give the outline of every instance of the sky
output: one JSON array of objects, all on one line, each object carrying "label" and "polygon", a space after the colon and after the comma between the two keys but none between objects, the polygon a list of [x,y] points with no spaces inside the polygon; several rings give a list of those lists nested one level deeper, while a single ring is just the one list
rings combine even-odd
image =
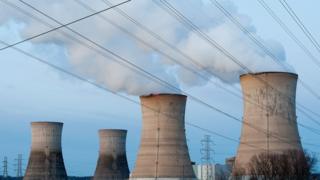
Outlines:
[{"label": "sky", "polygon": [[[242,100],[228,93],[214,84],[221,86],[241,95],[238,75],[244,71],[195,34],[187,29],[153,2],[145,0],[135,0],[121,6],[122,10],[156,33],[204,67],[196,67],[171,48],[166,46],[112,10],[103,13],[99,16],[92,17],[70,26],[96,42],[118,54],[125,59],[173,85],[175,89],[168,89],[117,63],[108,54],[92,48],[85,48],[86,41],[64,29],[64,33],[80,39],[81,43],[73,41],[58,31],[15,46],[44,60],[137,101],[139,96],[147,93],[185,92],[241,119],[242,115]],[[69,175],[93,175],[98,155],[98,130],[105,128],[128,129],[127,152],[130,169],[134,167],[135,159],[138,152],[141,126],[141,110],[139,106],[87,83],[71,77],[20,53],[11,48],[0,51],[0,147],[0,158],[7,156],[9,160],[9,173],[13,175],[18,154],[23,154],[25,169],[29,155],[31,140],[30,121],[58,121],[64,123],[62,143],[65,164]],[[311,60],[290,38],[261,6],[257,0],[220,0],[221,4],[233,15],[256,37],[260,39],[285,66],[289,71],[297,73],[300,79],[307,84],[316,92],[320,92],[319,68]],[[280,71],[281,67],[276,64],[257,47],[213,5],[208,1],[189,0],[183,1],[167,0],[171,4],[194,22],[201,29],[255,72],[264,71]],[[0,40],[10,44],[50,29],[41,22],[46,22],[55,27],[56,23],[42,16],[16,0],[9,2],[39,18],[40,22],[22,14],[0,0]],[[240,138],[241,124],[189,99],[186,108],[186,121],[235,139]],[[72,21],[92,13],[81,5],[88,2],[79,0],[69,1],[44,1],[26,0],[26,2],[64,23]],[[320,37],[320,24],[316,19],[320,2],[315,0],[303,1],[287,0],[289,4],[316,38]],[[292,20],[277,0],[269,0],[268,4],[287,25],[294,34],[298,37],[318,60],[320,55]],[[238,143],[211,134],[214,145],[214,162],[223,164],[225,159],[236,154]],[[201,140],[207,133],[186,125],[186,130],[191,160],[201,163]],[[320,101],[298,83],[297,92],[297,103],[317,112]],[[320,149],[317,135],[305,129],[298,127],[304,149],[318,153]],[[317,129],[320,127],[301,112],[297,111],[298,122]],[[102,19],[110,20],[140,39],[156,47],[151,48]],[[101,10],[107,5],[98,0],[93,0],[88,6],[96,10]],[[202,79],[198,76],[185,70],[184,66],[188,67],[209,79]],[[175,63],[168,56],[178,59],[179,63]],[[155,48],[169,55],[160,54]],[[118,3],[121,1],[115,0],[111,3]]]}]

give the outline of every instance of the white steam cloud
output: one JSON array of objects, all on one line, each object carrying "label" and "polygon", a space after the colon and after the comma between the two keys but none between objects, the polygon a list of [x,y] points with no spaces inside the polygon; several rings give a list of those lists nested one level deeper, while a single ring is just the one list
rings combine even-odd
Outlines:
[{"label": "white steam cloud", "polygon": [[[208,78],[218,78],[227,83],[234,83],[238,81],[238,77],[244,70],[202,39],[194,32],[190,31],[150,0],[137,0],[121,6],[121,9],[179,49],[201,66],[196,66],[171,48],[167,46],[113,10],[108,11],[102,14],[82,21],[71,26],[71,28],[118,54],[125,59],[173,85],[177,88],[204,85],[208,81],[183,67],[188,67]],[[113,60],[111,55],[83,40],[81,41],[97,49],[100,53],[72,40],[58,32],[54,32],[32,41],[33,47],[39,51],[43,50],[59,54],[54,48],[58,47],[59,52],[63,54],[65,58],[54,58],[55,63],[61,64],[65,67],[97,82],[115,91],[136,95],[155,93],[173,92],[173,89],[169,89],[160,84],[153,81],[138,73],[133,68],[129,68]],[[246,35],[235,26],[217,9],[209,3],[197,0],[176,1],[168,1],[182,13],[189,18],[207,34],[227,50],[243,64],[255,72],[264,71],[282,71],[284,70],[250,40]],[[88,1],[80,0],[68,1],[56,0],[44,1],[28,0],[27,2],[63,23],[66,23],[92,13],[76,1],[79,1],[97,11],[108,7],[102,0]],[[47,30],[48,27],[8,6],[1,2],[0,17],[0,25],[4,26],[13,21],[17,24],[23,24],[20,33],[21,37],[25,38]],[[249,30],[252,35],[256,37],[256,31],[248,16],[240,13],[230,0],[221,0],[220,3]],[[114,26],[103,20],[101,16],[113,21],[131,33],[149,43],[178,60],[178,64],[160,53],[138,41]],[[261,40],[281,62],[285,64],[285,51],[280,43],[269,40]],[[58,26],[57,24],[26,7],[18,1],[9,1],[54,26]],[[113,4],[119,3],[119,0],[113,0]],[[10,43],[16,41],[11,39]],[[69,34],[68,30],[63,30]]]}]

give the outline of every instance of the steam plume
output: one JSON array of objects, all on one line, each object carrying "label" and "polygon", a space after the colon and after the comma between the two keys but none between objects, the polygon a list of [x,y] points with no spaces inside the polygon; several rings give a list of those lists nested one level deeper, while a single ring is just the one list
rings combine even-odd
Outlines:
[{"label": "steam plume", "polygon": [[[244,70],[195,34],[187,29],[150,0],[139,0],[122,6],[121,9],[174,45],[202,66],[198,67],[136,26],[113,10],[107,12],[103,14],[106,18],[111,19],[137,36],[154,45],[163,51],[177,58],[184,65],[192,68],[199,73],[203,74],[209,78],[218,78],[227,83],[238,83],[238,77]],[[106,86],[106,87],[119,92],[123,92],[134,95],[140,95],[152,93],[162,93],[175,91],[154,82],[133,70],[122,65],[76,42],[72,41],[59,33],[55,32],[32,41],[32,47],[35,51],[52,49],[48,54],[55,53],[57,58],[50,58],[56,63],[60,63],[69,69]],[[150,48],[144,45],[98,17],[94,17],[73,25],[70,27],[134,63],[154,75],[164,80],[178,88],[203,85],[208,82],[203,79]],[[217,9],[206,2],[198,0],[189,0],[184,3],[177,1],[169,1],[180,11],[189,18],[206,33],[250,69],[256,72],[261,71],[282,71],[284,70],[260,49],[242,32],[236,27]],[[74,1],[34,1],[30,0],[27,2],[62,22],[66,23],[91,13]],[[12,22],[19,25],[19,31],[22,39],[44,31],[49,28],[11,8],[1,8],[0,15],[0,25],[9,27]],[[256,29],[252,24],[249,17],[238,12],[237,7],[228,0],[221,0],[220,3],[249,30],[252,35],[257,36]],[[272,52],[279,59],[285,63],[285,51],[281,44],[272,40],[261,40]],[[106,8],[106,4],[101,1],[81,1],[97,11]],[[58,25],[33,12],[37,16],[55,26]],[[17,1],[9,1],[25,9],[27,8]],[[33,11],[28,8],[29,13]],[[114,4],[119,2],[114,0]]]}]

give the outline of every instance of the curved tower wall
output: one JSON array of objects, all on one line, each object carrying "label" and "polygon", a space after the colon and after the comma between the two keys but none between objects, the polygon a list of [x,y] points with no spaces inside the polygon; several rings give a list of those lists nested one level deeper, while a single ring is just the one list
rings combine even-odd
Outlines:
[{"label": "curved tower wall", "polygon": [[101,129],[103,130],[99,130],[100,144],[99,156],[94,176],[93,180],[124,179],[129,179],[129,171],[126,154],[126,139],[127,131],[125,130],[105,129]]},{"label": "curved tower wall", "polygon": [[63,180],[67,180],[67,175],[63,160],[61,144],[61,137],[62,133],[63,123],[55,122],[31,122],[32,130],[32,140],[31,151],[27,167],[25,177],[24,175],[24,180],[39,180],[46,179],[51,180],[56,179]]},{"label": "curved tower wall", "polygon": [[[295,101],[297,80],[298,76],[292,73],[276,72],[266,72],[262,73],[241,75],[240,79],[244,97],[244,110],[243,121],[256,127],[257,129],[252,128],[247,125],[243,124],[242,129],[240,142],[236,158],[235,167],[247,169],[247,165],[252,157],[266,151],[270,153],[280,153],[291,149],[302,150],[299,134],[297,126]],[[266,132],[269,132],[269,137]]]},{"label": "curved tower wall", "polygon": [[143,122],[141,142],[139,151],[134,169],[131,175],[130,179],[194,179],[195,175],[193,171],[189,155],[185,132],[185,120],[184,122],[186,101],[187,97],[183,95],[167,94],[160,94],[158,95],[141,96]]}]

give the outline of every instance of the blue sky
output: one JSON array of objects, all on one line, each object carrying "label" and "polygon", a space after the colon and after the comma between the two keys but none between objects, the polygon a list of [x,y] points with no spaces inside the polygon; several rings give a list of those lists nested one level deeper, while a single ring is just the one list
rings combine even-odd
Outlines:
[{"label": "blue sky", "polygon": [[[26,166],[31,143],[30,122],[35,121],[59,121],[64,122],[64,126],[62,143],[65,162],[69,175],[92,175],[94,171],[98,154],[98,129],[107,128],[115,128],[128,129],[127,149],[130,167],[133,168],[139,144],[141,121],[140,107],[114,95],[98,89],[90,85],[62,74],[11,49],[0,51],[1,64],[0,69],[0,103],[0,158],[7,156],[9,160],[9,174],[14,174],[14,160],[20,152],[24,157],[24,165]],[[254,26],[257,35],[266,40],[273,40],[281,44],[285,51],[286,62],[290,65],[303,81],[310,85],[316,92],[320,92],[319,69],[310,60],[282,30],[256,1],[249,0],[227,1],[238,8],[237,13],[246,15],[245,21],[249,16],[250,22],[248,26]],[[60,36],[54,36],[39,42],[34,41],[17,46],[23,49],[69,70],[95,80],[100,84],[119,90],[124,94],[134,92],[135,84],[130,87],[119,88],[117,83],[107,81],[109,76],[117,81],[117,77],[110,74],[103,75],[107,79],[100,79],[98,75],[84,72],[84,66],[76,66],[72,58],[96,58],[92,54],[83,52],[83,56],[79,57],[72,53],[74,46],[68,47],[68,41],[58,41]],[[186,109],[186,121],[205,127],[222,134],[236,139],[240,137],[241,124],[225,117],[201,105],[189,100]],[[178,79],[177,83],[182,82],[179,88],[239,118],[242,118],[242,101],[220,89],[208,83],[187,85],[185,79]],[[29,19],[15,20],[14,12],[0,21],[0,39],[7,42],[13,42],[31,34],[43,31],[44,27],[22,22]],[[145,56],[143,47],[135,51],[137,44],[127,42],[126,38],[115,40],[109,37],[123,37],[114,30],[99,24],[99,33],[103,32],[103,28],[107,28],[108,35],[101,35],[102,39],[109,38],[103,43],[108,47],[129,57],[135,55],[142,58],[137,63],[143,64],[142,60],[158,55],[151,53]],[[320,23],[314,18],[319,16],[318,9],[320,2],[314,0],[306,1],[291,1],[287,1],[300,17],[316,38],[320,37]],[[214,161],[223,164],[225,158],[235,155],[238,144],[212,135],[215,150]],[[298,37],[312,52],[315,57],[319,58],[319,55],[282,8],[277,0],[267,2]],[[206,133],[186,126],[188,143],[191,157],[193,161],[200,162],[200,141]],[[313,96],[299,85],[297,93],[297,102],[317,112],[320,102]],[[188,33],[180,27],[174,27],[174,32],[168,31],[163,37],[173,40],[171,42],[186,43],[178,47],[187,49],[192,47],[187,42],[193,40],[187,38]],[[175,67],[170,67],[169,63],[160,63],[163,67],[156,63],[147,67],[171,82],[171,71],[175,71]],[[303,142],[319,144],[317,135],[303,129],[298,128]],[[196,8],[188,8],[193,1],[189,0],[179,5],[175,4],[190,15],[199,12]],[[320,128],[301,113],[297,112],[299,122],[320,130]],[[230,89],[239,88],[239,83],[222,82],[219,78],[212,77],[212,80]],[[139,7],[130,9],[130,6],[137,6],[134,1],[126,6],[131,15],[139,14],[140,19],[146,12],[135,12]],[[66,21],[76,17],[84,16],[84,12],[73,12],[71,17],[64,13]],[[93,30],[81,24],[76,27],[88,34]],[[201,25],[205,28],[220,19],[212,21],[204,19]],[[320,146],[315,147],[304,145],[305,149],[315,152],[319,152]],[[153,27],[166,30],[168,26],[155,25],[151,20],[147,24]],[[210,7],[213,14],[219,13],[216,8]],[[137,95],[128,95],[133,99],[138,100]],[[0,9],[8,8],[1,2]],[[162,70],[166,71],[165,75],[160,74]],[[127,72],[121,68],[119,72]],[[43,8],[44,12],[51,9]],[[125,24],[124,27],[133,28]],[[26,1],[31,3],[35,4],[34,1]],[[14,4],[20,4],[14,0]],[[150,6],[146,4],[143,8]],[[174,3],[178,1],[168,1]],[[38,8],[42,8],[41,3]],[[82,53],[81,49],[77,52]]]}]

